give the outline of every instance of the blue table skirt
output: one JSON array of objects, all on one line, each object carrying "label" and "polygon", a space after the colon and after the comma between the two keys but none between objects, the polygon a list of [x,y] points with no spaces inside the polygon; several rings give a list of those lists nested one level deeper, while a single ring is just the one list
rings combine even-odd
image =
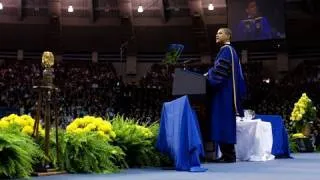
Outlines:
[{"label": "blue table skirt", "polygon": [[261,120],[266,122],[270,122],[272,126],[273,139],[272,154],[278,158],[288,158],[290,157],[290,153],[289,144],[288,134],[285,127],[282,117],[278,115],[257,115],[256,114],[255,119],[261,119]]}]

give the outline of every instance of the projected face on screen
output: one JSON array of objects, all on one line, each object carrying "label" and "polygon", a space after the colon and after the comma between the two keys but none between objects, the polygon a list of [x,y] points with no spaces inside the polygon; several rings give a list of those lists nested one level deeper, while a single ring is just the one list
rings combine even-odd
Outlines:
[{"label": "projected face on screen", "polygon": [[284,21],[284,4],[283,0],[238,0],[236,1],[232,0],[228,0],[228,25],[232,30],[234,35],[232,41],[251,41],[260,40],[281,39],[285,38]]},{"label": "projected face on screen", "polygon": [[248,4],[247,9],[246,7],[246,11],[247,13],[249,18],[254,17],[258,16],[257,15],[257,8],[256,1],[250,1]]}]

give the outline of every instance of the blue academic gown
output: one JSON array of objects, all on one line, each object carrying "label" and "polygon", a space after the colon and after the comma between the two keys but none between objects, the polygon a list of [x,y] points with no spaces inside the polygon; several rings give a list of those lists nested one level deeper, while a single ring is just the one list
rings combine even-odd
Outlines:
[{"label": "blue academic gown", "polygon": [[260,17],[253,19],[241,20],[236,29],[234,40],[235,39],[236,41],[249,40],[262,40],[271,39],[272,37],[272,30],[270,25],[268,21],[265,17]]},{"label": "blue academic gown", "polygon": [[[210,130],[211,140],[212,140],[218,143],[236,144],[236,116],[237,112],[240,116],[243,116],[243,110],[241,107],[240,102],[245,94],[245,84],[239,59],[234,48],[229,45],[224,45],[220,50],[217,56],[213,67],[210,68],[208,72],[208,80],[211,86],[212,91],[211,112],[211,132]],[[232,68],[232,55],[233,53],[233,60],[234,68]],[[230,49],[232,49],[232,54]]]}]

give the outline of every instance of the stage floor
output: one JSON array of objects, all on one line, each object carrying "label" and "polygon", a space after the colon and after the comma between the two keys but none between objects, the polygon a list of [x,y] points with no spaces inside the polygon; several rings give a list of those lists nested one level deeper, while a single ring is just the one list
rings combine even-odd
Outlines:
[{"label": "stage floor", "polygon": [[203,164],[203,167],[208,168],[207,172],[198,173],[184,172],[178,172],[173,170],[151,169],[134,169],[124,170],[120,173],[114,174],[70,174],[42,177],[33,177],[33,179],[46,180],[67,180],[71,179],[78,180],[83,180],[87,179],[92,180],[104,180],[108,179],[123,180],[271,180],[320,180],[320,153],[303,153],[301,154],[293,154],[293,159],[278,159],[266,162],[239,162],[231,164],[219,164],[213,163],[207,164]]}]

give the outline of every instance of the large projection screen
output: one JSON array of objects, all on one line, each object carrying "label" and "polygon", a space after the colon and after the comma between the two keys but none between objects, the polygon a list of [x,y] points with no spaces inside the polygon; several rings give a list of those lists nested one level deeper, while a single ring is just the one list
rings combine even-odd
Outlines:
[{"label": "large projection screen", "polygon": [[227,0],[228,18],[228,27],[232,30],[233,34],[232,41],[236,42],[243,41],[271,40],[276,39],[285,39],[285,19],[284,4],[284,0]]}]

